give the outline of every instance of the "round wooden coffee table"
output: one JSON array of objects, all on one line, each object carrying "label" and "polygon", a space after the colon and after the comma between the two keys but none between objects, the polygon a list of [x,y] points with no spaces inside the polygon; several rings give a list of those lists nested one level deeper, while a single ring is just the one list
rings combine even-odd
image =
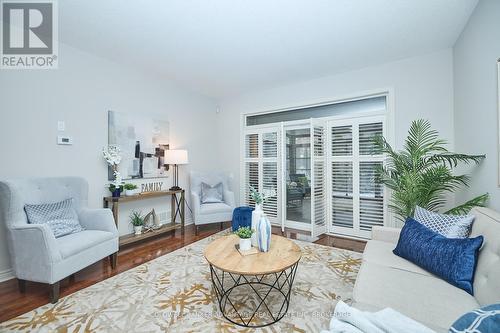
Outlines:
[{"label": "round wooden coffee table", "polygon": [[228,235],[215,240],[206,247],[204,255],[209,264],[213,286],[219,305],[219,309],[226,319],[235,324],[246,327],[261,327],[270,325],[282,319],[288,310],[293,282],[301,255],[301,250],[292,240],[272,234],[270,251],[265,253],[261,252],[244,256],[235,248],[240,239],[235,235]]}]

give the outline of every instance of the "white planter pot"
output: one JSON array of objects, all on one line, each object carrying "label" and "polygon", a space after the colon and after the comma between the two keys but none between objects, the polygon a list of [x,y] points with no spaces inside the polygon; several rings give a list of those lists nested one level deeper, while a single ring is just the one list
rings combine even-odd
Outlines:
[{"label": "white planter pot", "polygon": [[125,190],[125,195],[128,196],[133,196],[138,194],[138,190],[136,189],[132,190]]},{"label": "white planter pot", "polygon": [[261,205],[255,205],[255,208],[252,212],[251,229],[255,231],[254,232],[251,237],[251,242],[252,246],[256,247],[258,246],[257,235],[257,225],[260,220],[260,218],[263,213]]},{"label": "white planter pot", "polygon": [[140,235],[142,232],[142,226],[134,226],[134,231],[135,235]]},{"label": "white planter pot", "polygon": [[241,251],[246,251],[250,250],[252,246],[251,239],[249,238],[246,239],[240,238],[239,243],[239,247]]}]

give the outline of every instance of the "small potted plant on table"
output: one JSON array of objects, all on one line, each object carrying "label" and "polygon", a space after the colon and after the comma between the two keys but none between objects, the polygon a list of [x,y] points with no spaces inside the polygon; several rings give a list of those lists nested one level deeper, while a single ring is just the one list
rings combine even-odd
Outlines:
[{"label": "small potted plant on table", "polygon": [[136,211],[133,211],[131,215],[130,214],[131,223],[133,226],[135,235],[139,235],[142,233],[142,229],[144,224],[144,218],[143,218],[141,213]]},{"label": "small potted plant on table", "polygon": [[125,191],[125,195],[128,196],[132,196],[138,194],[137,187],[138,189],[137,185],[136,185],[130,183],[126,183],[124,186]]},{"label": "small potted plant on table", "polygon": [[251,237],[253,233],[253,230],[249,227],[240,227],[235,233],[240,238],[239,243],[239,249],[242,251],[247,251],[251,249]]}]

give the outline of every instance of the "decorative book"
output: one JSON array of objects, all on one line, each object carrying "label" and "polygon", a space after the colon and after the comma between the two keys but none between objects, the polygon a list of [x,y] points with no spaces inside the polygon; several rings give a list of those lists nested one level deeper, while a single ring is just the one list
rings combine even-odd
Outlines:
[{"label": "decorative book", "polygon": [[249,250],[247,251],[241,251],[239,248],[239,244],[235,244],[235,247],[239,253],[243,256],[251,255],[259,253],[259,250],[257,248],[253,247]]}]

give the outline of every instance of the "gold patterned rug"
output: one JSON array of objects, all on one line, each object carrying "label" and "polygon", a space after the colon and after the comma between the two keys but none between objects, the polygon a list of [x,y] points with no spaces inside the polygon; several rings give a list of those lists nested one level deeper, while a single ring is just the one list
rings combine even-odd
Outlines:
[{"label": "gold patterned rug", "polygon": [[0,324],[0,332],[211,332],[317,332],[327,328],[335,302],[338,298],[350,304],[354,282],[361,262],[361,254],[349,251],[300,241],[296,241],[303,253],[294,282],[288,314],[276,324],[259,329],[248,329],[234,325],[225,320],[219,312],[216,297],[212,290],[209,268],[203,256],[203,250],[208,243],[229,231],[224,231],[217,234],[170,253],[63,298],[56,304],[49,304]]}]

